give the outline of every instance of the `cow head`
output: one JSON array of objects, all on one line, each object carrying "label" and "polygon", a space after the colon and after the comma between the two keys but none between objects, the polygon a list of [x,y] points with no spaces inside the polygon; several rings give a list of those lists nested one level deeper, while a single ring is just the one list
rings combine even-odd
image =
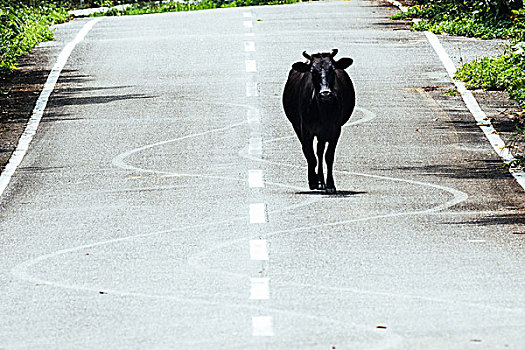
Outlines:
[{"label": "cow head", "polygon": [[350,58],[342,58],[336,61],[334,58],[338,51],[337,49],[333,49],[331,53],[320,53],[309,55],[304,50],[303,56],[308,59],[308,63],[301,62],[297,62],[292,65],[292,68],[297,71],[303,73],[310,72],[312,76],[312,81],[314,85],[314,94],[318,97],[319,101],[324,103],[333,101],[333,100],[337,95],[334,89],[335,77],[335,69],[347,69],[354,61]]}]

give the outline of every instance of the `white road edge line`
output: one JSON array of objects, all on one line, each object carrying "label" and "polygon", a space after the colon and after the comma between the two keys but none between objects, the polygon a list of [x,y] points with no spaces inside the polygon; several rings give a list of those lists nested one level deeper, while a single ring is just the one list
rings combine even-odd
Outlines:
[{"label": "white road edge line", "polygon": [[8,185],[12,177],[26,154],[39,126],[42,117],[50,96],[54,89],[61,72],[68,60],[70,55],[77,44],[81,42],[96,23],[103,18],[97,18],[86,23],[72,41],[66,45],[60,53],[46,81],[33,110],[32,114],[15,150],[11,156],[8,163],[0,175],[0,198]]},{"label": "white road edge line", "polygon": [[[493,127],[490,121],[480,107],[472,92],[468,90],[463,82],[454,79],[454,73],[456,72],[456,68],[446,51],[435,34],[427,31],[426,30],[425,34],[429,42],[437,54],[462,97],[467,107],[476,120],[477,124],[482,130],[497,154],[507,163],[515,159],[512,155],[509,149]],[[524,190],[525,188],[525,172],[521,170],[510,169],[510,172]]]}]

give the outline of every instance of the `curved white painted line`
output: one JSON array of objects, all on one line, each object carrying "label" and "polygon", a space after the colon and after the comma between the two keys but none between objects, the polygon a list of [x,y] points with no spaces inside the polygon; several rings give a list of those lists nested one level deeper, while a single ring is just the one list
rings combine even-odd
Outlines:
[{"label": "curved white painted line", "polygon": [[[365,116],[359,119],[355,120],[354,121],[355,115],[343,126],[346,127],[357,125],[368,122],[376,118],[377,114],[367,109],[360,107],[355,107],[355,111],[360,111]],[[265,140],[263,142],[264,144],[287,139],[293,139],[297,137],[296,135],[288,135],[290,136],[286,136]]]},{"label": "curved white painted line", "polygon": [[[139,238],[145,238],[162,234],[186,231],[190,229],[213,226],[223,223],[241,220],[247,220],[245,216],[234,218],[230,218],[223,221],[183,227],[176,229],[136,235],[91,243],[43,255],[25,262],[14,267],[11,271],[14,276],[23,280],[73,290],[91,292],[98,292],[101,288],[97,288],[46,280],[32,276],[29,271],[31,267],[46,260],[84,249],[127,241]],[[439,211],[454,205],[468,198],[464,193],[447,187],[410,180],[377,175],[338,171],[347,175],[362,176],[384,180],[396,181],[425,186],[449,192],[455,197],[443,204],[426,209],[417,211],[400,213],[393,213],[311,226],[273,232],[265,235],[265,237],[292,232],[337,225],[342,225],[355,222],[408,215],[417,215]],[[183,175],[193,177],[211,177],[237,181],[246,181],[246,179],[239,179],[197,174],[179,174],[171,172],[140,168],[129,164],[124,161],[133,154],[159,146],[212,133],[224,131],[246,124],[248,122],[243,122],[224,127],[184,136],[143,146],[123,153],[113,159],[113,164],[121,168],[135,171],[175,175]],[[247,304],[232,304],[199,299],[194,299],[152,294],[128,292],[119,290],[103,289],[103,291],[113,294],[146,298],[167,299],[200,304],[213,305],[260,310],[306,318],[339,324],[338,321],[314,315],[299,313],[292,311],[259,307]],[[322,199],[321,198],[304,200],[299,203],[269,213],[277,213],[309,205]],[[262,159],[258,157],[252,157],[241,150],[240,156],[280,166],[291,166],[288,164],[283,164]],[[213,247],[210,252],[233,244],[238,241],[245,241],[256,237],[245,237],[238,240],[226,242]],[[291,186],[265,181],[266,184],[302,190],[306,188]],[[201,254],[190,258],[190,264],[198,267]],[[371,111],[364,118],[353,123],[361,123],[376,117]],[[359,328],[371,331],[360,325],[351,325],[352,328]],[[389,333],[389,337],[400,338],[394,333]],[[248,106],[239,105],[245,108],[252,108]]]},{"label": "curved white painted line", "polygon": [[355,111],[360,111],[364,116],[363,118],[355,120],[352,120],[355,118],[351,118],[344,126],[350,126],[357,125],[368,122],[373,119],[377,117],[377,114],[367,109],[360,107],[355,107]]},{"label": "curved white painted line", "polygon": [[50,96],[54,89],[61,72],[65,65],[75,46],[83,40],[87,34],[101,18],[97,18],[86,23],[72,41],[66,45],[59,55],[55,64],[50,72],[33,110],[32,114],[15,150],[11,156],[8,163],[0,175],[0,197],[2,196],[16,170],[21,163],[28,150],[31,143],[38,128]]},{"label": "curved white painted line", "polygon": [[208,134],[222,131],[226,131],[234,128],[249,123],[246,121],[239,123],[220,128],[208,130],[203,132],[179,137],[172,139],[158,142],[139,147],[126,152],[122,153],[117,156],[112,160],[112,164],[117,167],[128,170],[133,170],[133,171],[163,174],[177,175],[184,176],[197,176],[195,175],[189,175],[181,173],[177,173],[165,171],[161,171],[149,169],[142,168],[130,165],[123,160],[134,154],[149,149],[183,140],[196,137],[203,136]]},{"label": "curved white painted line", "polygon": [[[462,202],[468,198],[468,194],[450,187],[440,185],[436,184],[400,178],[391,177],[383,175],[378,175],[361,173],[348,171],[336,170],[334,168],[333,172],[343,174],[358,176],[396,182],[401,182],[421,186],[429,187],[450,193],[454,198],[440,205],[420,211],[413,212],[418,215],[420,214],[436,212],[446,209]],[[239,152],[239,155],[250,160],[264,162],[270,164],[277,165],[282,167],[303,168],[307,167],[299,167],[292,164],[273,161],[252,156],[244,149]]]},{"label": "curved white painted line", "polygon": [[[286,233],[330,226],[342,225],[355,222],[402,216],[418,215],[435,212],[448,208],[461,202],[469,198],[466,194],[460,191],[444,186],[412,180],[390,177],[386,176],[333,170],[335,172],[350,175],[367,177],[382,180],[400,182],[429,187],[448,192],[454,196],[454,198],[442,204],[426,209],[410,212],[392,213],[310,226],[297,228],[290,230],[277,231],[271,234],[266,234],[265,237],[281,233]],[[32,266],[42,261],[64,254],[88,248],[120,242],[137,238],[141,238],[161,234],[220,224],[221,222],[215,222],[211,223],[203,224],[176,229],[136,235],[92,243],[61,250],[32,259],[16,266],[12,270],[13,275],[19,278],[37,283],[44,283],[64,287],[62,284],[53,282],[40,280],[35,278],[28,273],[28,269]],[[214,132],[219,132],[233,128],[247,123],[245,122],[224,127],[151,144],[128,151],[114,158],[113,164],[124,169],[146,172],[169,174],[178,174],[173,172],[160,171],[140,168],[129,165],[124,160],[132,154],[158,146],[208,134]],[[261,159],[257,157],[253,157],[246,153],[241,151],[240,156],[250,159],[276,165],[283,167],[297,167],[290,164]],[[302,203],[290,206],[270,213],[276,213],[285,211],[312,204],[313,201],[303,201]],[[209,177],[240,181],[247,181],[244,179],[240,179],[198,174],[186,174],[186,176],[195,177]],[[265,181],[266,184],[280,186],[300,190],[306,190],[303,187],[291,186]],[[247,219],[243,216],[242,217],[227,219],[222,222],[228,222]],[[226,246],[233,243],[231,241],[219,245],[214,248]],[[249,237],[245,237],[237,241],[245,240]],[[313,202],[322,200],[318,199]]]}]

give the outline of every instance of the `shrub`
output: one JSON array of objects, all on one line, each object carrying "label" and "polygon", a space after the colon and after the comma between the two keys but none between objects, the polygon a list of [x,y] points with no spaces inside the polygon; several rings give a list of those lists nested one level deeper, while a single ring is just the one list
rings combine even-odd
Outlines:
[{"label": "shrub", "polygon": [[14,3],[10,1],[2,0],[0,2],[0,71],[8,71],[16,68],[18,58],[26,54],[37,45],[41,42],[53,39],[53,34],[50,28],[51,25],[69,20],[69,14],[62,8],[58,8],[52,4],[41,4],[37,7],[32,7],[26,6],[22,3]]}]

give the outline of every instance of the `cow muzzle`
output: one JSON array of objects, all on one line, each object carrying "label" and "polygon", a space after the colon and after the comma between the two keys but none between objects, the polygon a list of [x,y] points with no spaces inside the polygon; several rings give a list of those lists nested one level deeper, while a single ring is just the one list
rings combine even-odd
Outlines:
[{"label": "cow muzzle", "polygon": [[321,102],[329,102],[333,100],[334,95],[331,90],[327,89],[323,89],[319,91],[319,98]]}]

